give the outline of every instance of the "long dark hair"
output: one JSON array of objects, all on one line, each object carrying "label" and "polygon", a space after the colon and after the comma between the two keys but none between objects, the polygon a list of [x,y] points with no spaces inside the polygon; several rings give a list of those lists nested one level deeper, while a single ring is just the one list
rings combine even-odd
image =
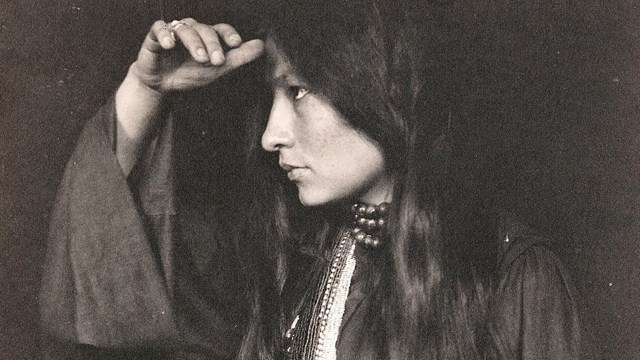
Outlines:
[{"label": "long dark hair", "polygon": [[[293,67],[315,92],[322,94],[340,111],[353,127],[363,132],[383,149],[387,168],[396,179],[389,231],[391,241],[374,258],[375,266],[373,300],[368,317],[369,327],[362,330],[361,358],[420,359],[482,358],[490,340],[484,328],[495,256],[491,216],[466,188],[455,149],[456,137],[450,114],[439,106],[435,80],[429,77],[429,53],[434,50],[413,17],[426,15],[425,10],[396,3],[383,6],[376,0],[292,2],[274,13],[269,25],[269,36],[287,56]],[[248,177],[248,188],[253,197],[239,244],[241,253],[249,238],[260,248],[245,258],[253,309],[239,357],[243,359],[271,359],[278,350],[283,334],[281,292],[286,277],[289,258],[304,242],[322,243],[336,224],[326,208],[303,208],[298,202],[295,189],[282,175],[273,156],[259,149],[259,139],[264,122],[250,130],[248,165],[254,175]],[[419,22],[428,26],[428,18]]]}]

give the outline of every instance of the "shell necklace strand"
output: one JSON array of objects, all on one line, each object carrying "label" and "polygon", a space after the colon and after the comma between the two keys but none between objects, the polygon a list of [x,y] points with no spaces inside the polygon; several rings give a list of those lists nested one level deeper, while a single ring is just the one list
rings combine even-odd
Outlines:
[{"label": "shell necklace strand", "polygon": [[288,358],[292,358],[297,353],[316,360],[336,360],[337,354],[336,347],[351,283],[356,266],[355,250],[357,245],[373,248],[377,248],[383,244],[382,235],[386,227],[386,217],[389,205],[387,202],[378,206],[355,204],[352,208],[352,212],[355,218],[353,227],[344,230],[332,252],[330,265],[321,282],[319,295],[314,301],[310,319],[305,339],[301,342],[294,338],[298,331],[296,327],[300,320],[300,315],[296,316],[285,336],[285,344],[289,344],[284,351]]}]

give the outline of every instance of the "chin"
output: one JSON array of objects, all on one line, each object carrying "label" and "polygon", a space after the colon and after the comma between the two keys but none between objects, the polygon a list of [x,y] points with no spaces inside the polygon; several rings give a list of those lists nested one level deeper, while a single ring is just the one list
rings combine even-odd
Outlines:
[{"label": "chin", "polygon": [[310,207],[323,205],[327,203],[329,201],[324,201],[321,199],[317,197],[306,195],[305,195],[301,193],[300,192],[298,197],[301,204],[306,207]]},{"label": "chin", "polygon": [[310,189],[302,189],[298,188],[298,197],[301,204],[306,207],[310,207],[327,205],[337,203],[349,198],[349,193],[321,191],[307,191]]},{"label": "chin", "polygon": [[328,204],[333,202],[337,200],[335,197],[325,193],[314,191],[306,191],[303,189],[299,189],[298,196],[299,200],[303,206],[308,207],[320,206]]}]

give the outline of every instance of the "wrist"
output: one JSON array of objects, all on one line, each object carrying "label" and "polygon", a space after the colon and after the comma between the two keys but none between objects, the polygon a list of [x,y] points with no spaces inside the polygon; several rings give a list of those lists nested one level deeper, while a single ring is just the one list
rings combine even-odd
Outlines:
[{"label": "wrist", "polygon": [[132,87],[139,91],[141,95],[150,98],[156,98],[161,99],[164,97],[164,93],[165,92],[161,91],[160,82],[156,80],[154,80],[152,76],[146,75],[140,71],[137,61],[130,66],[124,82],[128,82]]},{"label": "wrist", "polygon": [[129,173],[135,164],[143,147],[153,128],[161,116],[164,106],[164,94],[148,85],[137,76],[134,62],[115,95],[115,105],[117,124],[116,156],[125,174]]},{"label": "wrist", "polygon": [[116,92],[115,97],[115,101],[116,113],[119,131],[118,138],[126,137],[130,142],[137,143],[142,141],[146,136],[157,120],[162,110],[164,101],[164,94],[160,91],[153,88],[139,78],[134,63],[130,68],[127,75]]}]

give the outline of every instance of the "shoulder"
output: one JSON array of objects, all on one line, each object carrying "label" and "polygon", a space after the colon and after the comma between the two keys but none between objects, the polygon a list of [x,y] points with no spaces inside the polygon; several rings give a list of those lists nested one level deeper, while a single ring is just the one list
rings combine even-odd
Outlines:
[{"label": "shoulder", "polygon": [[510,239],[511,244],[500,258],[496,282],[496,295],[509,297],[520,293],[525,300],[530,296],[534,298],[538,295],[565,297],[570,303],[575,301],[570,275],[557,255],[551,248],[548,240],[538,236],[530,236],[528,237],[518,237]]},{"label": "shoulder", "polygon": [[552,249],[551,242],[546,238],[523,226],[508,224],[501,231],[500,253],[494,294],[492,303],[493,331],[501,339],[500,343],[504,346],[502,350],[520,359],[554,358],[573,359],[577,357],[579,346],[579,326],[577,314],[575,293],[569,272],[565,268],[560,259]]},{"label": "shoulder", "polygon": [[569,274],[553,249],[553,242],[548,238],[541,235],[532,228],[514,220],[509,217],[504,216],[500,218],[497,272],[498,280],[498,292],[502,286],[515,285],[534,284],[538,286],[559,286],[569,291],[570,287]]}]

